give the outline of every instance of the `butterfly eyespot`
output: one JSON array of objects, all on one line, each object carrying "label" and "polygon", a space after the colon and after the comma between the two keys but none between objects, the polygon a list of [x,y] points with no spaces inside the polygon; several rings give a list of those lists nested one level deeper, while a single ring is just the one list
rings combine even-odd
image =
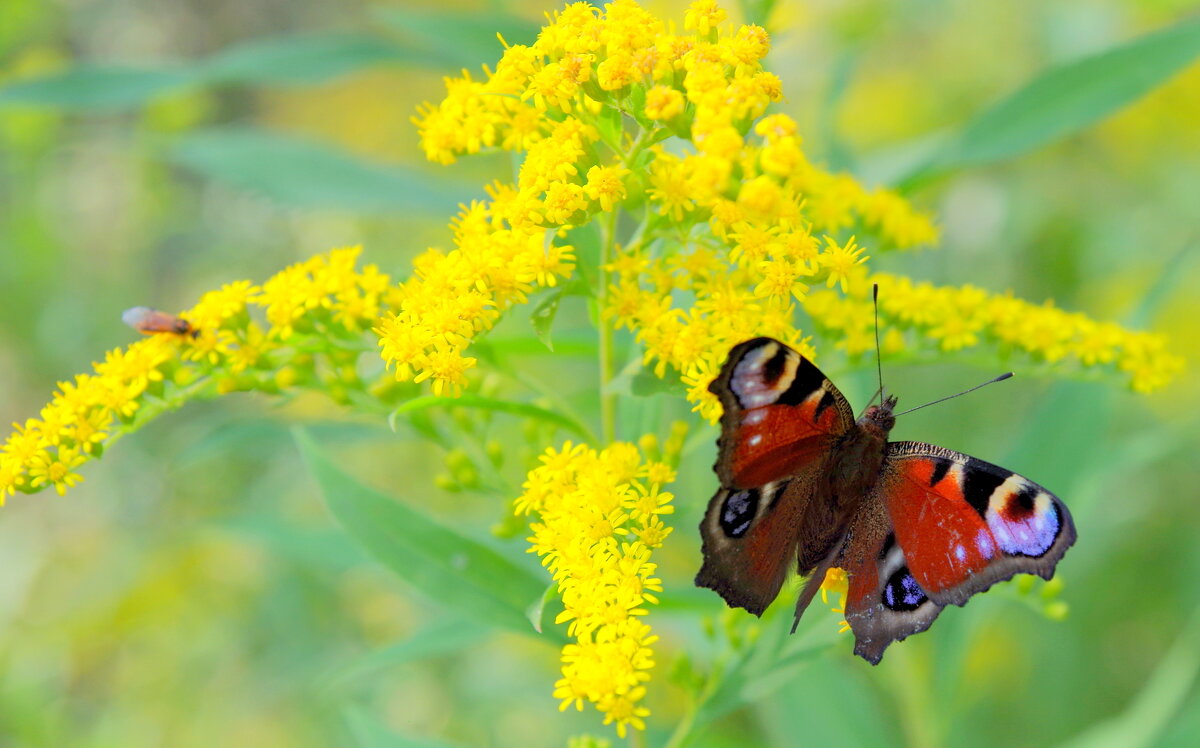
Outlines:
[{"label": "butterfly eyespot", "polygon": [[759,493],[754,490],[745,490],[729,494],[723,503],[720,514],[720,525],[727,537],[736,538],[743,536],[747,531],[757,513],[759,500]]},{"label": "butterfly eyespot", "polygon": [[1026,485],[1024,489],[1015,494],[1009,496],[1003,513],[1005,518],[1010,521],[1021,521],[1033,514],[1035,509],[1035,501],[1039,492],[1037,488],[1031,485]]},{"label": "butterfly eyespot", "polygon": [[909,611],[916,610],[928,599],[924,592],[906,567],[901,567],[892,574],[882,592],[883,604],[888,608],[895,611]]}]

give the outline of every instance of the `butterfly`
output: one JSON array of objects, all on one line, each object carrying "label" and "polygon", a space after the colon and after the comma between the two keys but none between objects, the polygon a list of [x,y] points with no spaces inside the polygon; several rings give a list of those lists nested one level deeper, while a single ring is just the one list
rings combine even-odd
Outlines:
[{"label": "butterfly", "polygon": [[1049,578],[1077,535],[1067,507],[1048,490],[1013,472],[955,451],[914,441],[888,442],[897,398],[887,395],[856,419],[846,399],[812,362],[776,339],[758,338],[734,346],[710,389],[724,405],[715,471],[721,483],[701,523],[703,562],[695,584],[717,591],[729,605],[760,615],[777,596],[792,564],[808,578],[795,608],[797,623],[831,567],[843,568],[849,577],[844,616],[856,639],[854,652],[875,665],[891,643],[928,629],[946,604],[963,605],[974,594],[1021,572]]},{"label": "butterfly", "polygon": [[122,321],[130,327],[144,334],[171,333],[196,337],[200,333],[188,321],[170,314],[148,307],[140,306],[125,310],[122,314]]}]

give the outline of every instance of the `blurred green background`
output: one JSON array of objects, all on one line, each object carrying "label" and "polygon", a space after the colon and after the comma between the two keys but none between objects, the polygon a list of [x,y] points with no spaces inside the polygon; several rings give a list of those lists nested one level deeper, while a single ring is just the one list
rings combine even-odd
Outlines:
[{"label": "blurred green background", "polygon": [[[289,426],[302,423],[360,479],[482,539],[507,509],[492,497],[434,487],[445,454],[376,418],[354,417],[316,395],[281,403],[237,394],[163,417],[85,469],[86,482],[61,499],[52,493],[12,498],[0,516],[0,746],[560,745],[581,732],[611,737],[593,711],[559,713],[550,693],[559,668],[554,646],[458,618],[368,558],[332,520],[296,449]],[[745,706],[697,731],[694,745],[1060,745],[1194,745],[1200,742],[1200,576],[1197,387],[1200,170],[1200,66],[1194,65],[1099,125],[1022,156],[911,184],[908,195],[940,217],[942,248],[879,258],[874,267],[944,284],[969,283],[1167,334],[1192,367],[1171,388],[1148,397],[1125,392],[1121,382],[1057,382],[1029,377],[904,418],[894,434],[962,450],[1026,474],[1063,496],[1075,515],[1081,540],[1059,566],[1069,618],[1054,623],[1008,585],[944,615],[929,633],[894,647],[878,669],[852,658],[849,634],[786,680],[747,693]],[[441,98],[441,76],[497,59],[496,30],[512,43],[532,40],[547,2],[436,3],[192,0],[0,1],[0,420],[33,417],[56,385],[132,335],[119,318],[127,306],[188,307],[202,292],[238,278],[261,280],[286,264],[338,245],[365,244],[364,258],[398,278],[426,246],[447,246],[453,207],[513,170],[507,154],[481,156],[445,169],[424,164],[409,117],[420,102]],[[811,157],[873,180],[888,180],[927,138],[955,127],[1048,67],[1099,51],[1184,18],[1196,5],[1182,0],[826,2],[779,2],[769,22],[775,46],[767,64],[784,80],[784,111],[798,118]],[[660,633],[647,744],[660,745],[686,706],[670,674],[707,666],[717,645],[701,635],[701,615],[722,617],[719,598],[689,590],[700,552],[695,524],[715,485],[707,436],[680,470],[674,533],[659,556],[669,604],[648,619]],[[936,366],[892,366],[888,387],[913,405],[973,383],[996,369],[950,356]],[[521,424],[498,415],[488,434],[515,445],[505,467],[515,486],[534,455],[564,434],[525,439]],[[872,381],[828,348],[823,364],[860,408]],[[563,393],[582,402],[595,385],[593,367],[578,367]],[[560,316],[558,335],[589,335],[582,303]],[[646,4],[682,25],[683,2]],[[523,311],[494,334],[529,335]],[[836,627],[837,615],[813,609],[820,626]],[[665,416],[688,410],[659,397]],[[520,540],[495,541],[519,557]]]}]

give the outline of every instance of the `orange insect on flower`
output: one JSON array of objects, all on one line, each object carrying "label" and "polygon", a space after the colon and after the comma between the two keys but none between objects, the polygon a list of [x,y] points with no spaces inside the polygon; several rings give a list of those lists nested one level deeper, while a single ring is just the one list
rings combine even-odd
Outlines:
[{"label": "orange insect on flower", "polygon": [[142,306],[126,309],[122,314],[122,321],[127,325],[144,334],[170,333],[195,337],[199,332],[186,320],[158,310]]}]

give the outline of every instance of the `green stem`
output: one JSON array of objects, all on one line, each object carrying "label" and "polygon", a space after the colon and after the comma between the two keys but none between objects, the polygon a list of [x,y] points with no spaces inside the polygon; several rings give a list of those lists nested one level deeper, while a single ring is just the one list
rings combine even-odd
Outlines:
[{"label": "green stem", "polygon": [[939,727],[935,721],[928,660],[923,659],[921,652],[914,652],[911,648],[895,647],[890,655],[895,660],[899,660],[900,667],[890,671],[892,683],[888,690],[895,699],[906,744],[912,748],[940,748],[942,742]]},{"label": "green stem", "polygon": [[614,207],[604,225],[604,234],[601,245],[599,276],[597,323],[599,330],[599,387],[601,430],[601,437],[606,446],[614,441],[616,432],[615,425],[616,399],[614,394],[608,390],[613,377],[613,328],[605,318],[608,302],[608,272],[605,267],[610,263],[615,246],[617,219],[617,211]]}]

